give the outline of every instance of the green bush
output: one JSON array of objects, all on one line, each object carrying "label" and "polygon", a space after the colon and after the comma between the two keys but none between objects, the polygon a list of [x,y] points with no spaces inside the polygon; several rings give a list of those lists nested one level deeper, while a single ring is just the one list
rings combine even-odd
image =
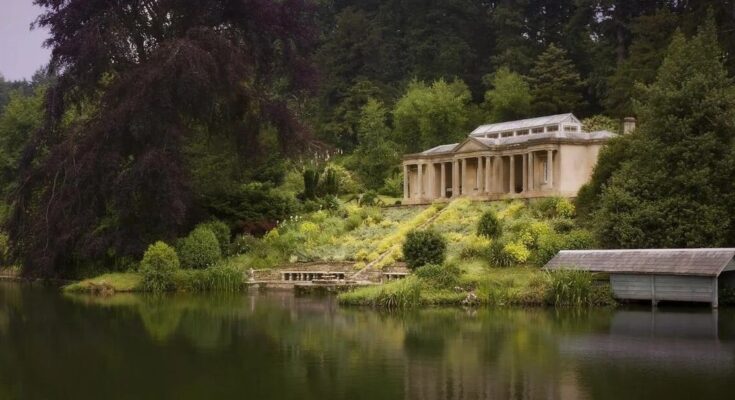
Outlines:
[{"label": "green bush", "polygon": [[368,207],[378,206],[382,204],[382,202],[379,198],[377,193],[373,191],[368,191],[360,195],[358,202],[359,206]]},{"label": "green bush", "polygon": [[494,240],[489,247],[487,251],[487,259],[491,266],[498,267],[509,267],[513,265],[515,261],[513,256],[506,249],[506,242],[501,240]]},{"label": "green bush", "polygon": [[554,234],[544,235],[539,238],[538,244],[533,257],[533,263],[538,266],[543,266],[557,254],[561,250],[579,250],[592,248],[594,244],[594,239],[592,235],[589,231],[582,229],[577,229],[565,234]]},{"label": "green bush", "polygon": [[307,169],[303,172],[304,190],[302,197],[307,200],[317,198],[317,193],[319,181],[319,174],[316,170],[312,169]]},{"label": "green bush", "polygon": [[498,238],[502,233],[502,224],[495,213],[495,212],[489,210],[483,213],[478,223],[477,228],[477,234],[484,237],[494,239]]},{"label": "green bush", "polygon": [[239,255],[244,254],[250,252],[253,248],[259,244],[259,240],[253,236],[248,234],[242,234],[235,237],[230,244],[227,254],[232,255]]},{"label": "green bush", "polygon": [[444,262],[447,245],[446,240],[437,232],[430,230],[414,230],[407,233],[403,248],[403,256],[409,268],[415,269],[428,264],[441,264]]},{"label": "green bush", "polygon": [[440,264],[428,264],[416,269],[415,274],[418,278],[436,288],[452,288],[458,285],[461,271],[456,265],[452,264],[438,265]]},{"label": "green bush", "polygon": [[234,292],[239,290],[242,285],[243,277],[241,272],[234,268],[227,266],[215,266],[201,270],[181,270],[176,272],[174,276],[175,285],[178,290],[190,292],[209,292],[213,291],[222,292]]},{"label": "green bush", "polygon": [[354,305],[364,305],[379,308],[393,309],[414,307],[421,304],[421,282],[415,277],[409,276],[409,277],[378,286],[372,286],[360,288],[350,292],[342,293],[338,296],[338,300],[341,304]]},{"label": "green bush", "polygon": [[217,239],[220,249],[222,255],[229,255],[229,248],[231,240],[231,232],[229,226],[223,222],[215,219],[198,225],[200,227],[211,230],[215,235]]},{"label": "green bush", "polygon": [[221,252],[218,240],[214,233],[210,229],[203,227],[197,227],[186,237],[177,242],[177,251],[181,261],[182,267],[187,268],[202,269],[213,265],[221,259]]},{"label": "green bush", "polygon": [[148,247],[140,264],[140,272],[143,274],[142,285],[143,290],[157,292],[166,291],[174,289],[174,275],[180,267],[180,261],[174,249],[162,241],[158,241]]},{"label": "green bush", "polygon": [[586,271],[568,269],[566,270],[559,270],[548,273],[549,287],[547,302],[556,306],[583,306],[609,304],[611,297],[609,291],[609,287],[599,287],[595,284],[593,274]]}]

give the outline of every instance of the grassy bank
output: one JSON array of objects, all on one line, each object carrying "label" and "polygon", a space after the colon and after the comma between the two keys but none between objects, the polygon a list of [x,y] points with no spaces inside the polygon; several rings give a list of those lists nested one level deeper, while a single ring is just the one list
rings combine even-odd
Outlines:
[{"label": "grassy bank", "polygon": [[[219,266],[201,270],[178,270],[173,275],[173,285],[169,290],[187,292],[231,292],[239,290],[243,284],[242,273],[237,269]],[[125,273],[110,273],[73,283],[63,287],[63,291],[71,293],[99,293],[106,294],[132,292],[146,292],[143,282],[143,274],[136,272],[127,272]]]},{"label": "grassy bank", "polygon": [[444,278],[440,281],[430,276],[421,276],[420,269],[415,276],[381,285],[356,289],[339,295],[338,299],[341,304],[348,305],[370,306],[380,308],[403,308],[433,305],[478,305],[501,306],[526,305],[540,306],[544,305],[559,306],[607,306],[615,304],[610,291],[609,285],[595,280],[592,274],[576,271],[566,271],[550,273],[531,267],[491,268],[479,262],[470,262],[459,268],[453,280]]}]

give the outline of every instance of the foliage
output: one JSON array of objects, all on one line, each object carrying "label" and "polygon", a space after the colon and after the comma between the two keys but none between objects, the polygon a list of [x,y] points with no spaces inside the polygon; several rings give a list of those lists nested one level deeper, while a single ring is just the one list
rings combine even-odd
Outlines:
[{"label": "foliage", "polygon": [[565,50],[551,43],[547,48],[537,59],[531,72],[530,79],[532,86],[533,106],[537,115],[546,115],[572,112],[580,109],[584,104],[582,93],[583,83],[580,76]]},{"label": "foliage", "polygon": [[222,256],[219,243],[216,234],[206,226],[199,226],[192,231],[189,235],[181,239],[177,243],[177,252],[180,258],[182,267],[189,269],[201,269],[209,267],[215,264]]},{"label": "foliage", "polygon": [[469,128],[469,122],[468,105],[471,99],[471,95],[466,85],[460,81],[447,82],[441,79],[433,82],[430,86],[422,82],[415,81],[409,84],[407,91],[396,103],[393,113],[394,122],[397,140],[407,152],[418,152],[442,144],[457,142],[465,137]]},{"label": "foliage", "polygon": [[20,91],[13,91],[9,93],[8,104],[0,114],[0,193],[7,195],[17,186],[16,182],[21,152],[34,132],[40,127],[43,121],[43,100],[46,92],[44,87],[38,87],[32,95],[25,95]]},{"label": "foliage", "polygon": [[620,133],[621,129],[621,125],[620,121],[616,120],[605,115],[597,114],[582,120],[582,127],[583,131],[588,132],[604,131],[605,130],[614,133]]},{"label": "foliage", "polygon": [[350,305],[364,305],[378,308],[393,309],[408,308],[420,305],[421,301],[421,281],[415,277],[410,276],[405,278],[382,285],[356,289],[350,292],[342,293],[338,296],[338,300],[341,304]]},{"label": "foliage", "polygon": [[634,248],[673,247],[717,247],[735,244],[734,200],[735,164],[733,125],[735,118],[735,87],[723,64],[716,36],[714,23],[711,18],[690,40],[679,33],[675,34],[653,85],[641,88],[642,94],[638,101],[638,114],[642,122],[634,134],[633,145],[626,149],[626,157],[601,188],[593,224],[602,244],[609,247]]},{"label": "foliage", "polygon": [[100,287],[115,293],[138,291],[142,289],[142,282],[143,276],[139,273],[127,272],[125,273],[108,273],[92,278],[72,283],[63,287],[63,291],[75,293],[80,292],[88,293],[98,291]]},{"label": "foliage", "polygon": [[359,143],[352,158],[352,165],[366,188],[373,190],[381,189],[385,180],[396,172],[399,161],[399,154],[397,146],[392,139],[391,131],[386,122],[387,112],[383,104],[374,99],[369,99],[366,105],[362,108],[357,130]]},{"label": "foliage", "polygon": [[306,168],[303,172],[304,191],[302,195],[302,199],[309,200],[317,198],[317,193],[319,182],[320,176],[318,171],[312,168]]},{"label": "foliage", "polygon": [[492,239],[497,239],[502,233],[503,228],[501,222],[493,211],[490,210],[483,213],[477,225],[477,235]]},{"label": "foliage", "polygon": [[588,249],[592,247],[594,243],[593,235],[588,231],[581,229],[573,230],[566,234],[562,234],[554,233],[540,237],[538,243],[536,252],[533,258],[533,263],[539,267],[543,266],[549,261],[561,250],[575,250]]},{"label": "foliage", "polygon": [[494,240],[491,244],[487,251],[487,259],[491,266],[496,267],[509,267],[514,265],[514,259],[512,255],[507,252],[506,247],[507,243],[499,240]]},{"label": "foliage", "polygon": [[243,275],[238,269],[228,266],[223,266],[219,265],[208,268],[198,270],[194,269],[177,271],[174,278],[176,289],[180,291],[191,292],[236,292],[241,288],[243,280]]},{"label": "foliage", "polygon": [[180,262],[175,250],[164,242],[158,241],[148,247],[140,264],[140,271],[143,277],[141,284],[142,290],[157,292],[170,290],[174,289],[174,275],[180,268]]},{"label": "foliage", "polygon": [[[228,138],[237,138],[239,154],[257,151],[258,137],[268,124],[293,146],[301,130],[288,105],[311,88],[314,74],[306,55],[317,37],[311,23],[312,5],[301,1],[265,2],[239,1],[227,3],[212,0],[194,3],[158,2],[153,9],[135,6],[122,12],[117,3],[98,3],[93,7],[88,0],[35,0],[43,10],[35,24],[51,33],[46,43],[51,49],[50,74],[58,74],[45,103],[46,121],[32,137],[20,163],[19,176],[24,183],[13,197],[14,210],[7,229],[27,274],[68,275],[85,262],[113,255],[140,257],[147,244],[158,238],[172,239],[189,222],[194,205],[183,153],[184,139],[202,131]],[[89,108],[85,118],[69,123],[65,119],[68,111]]]},{"label": "foliage", "polygon": [[221,255],[229,255],[231,239],[231,232],[229,227],[224,222],[215,219],[201,224],[196,227],[198,227],[210,230],[215,236],[219,245],[220,249]]},{"label": "foliage", "polygon": [[590,272],[571,269],[563,269],[550,272],[547,272],[549,283],[549,288],[547,301],[556,306],[578,306],[609,305],[613,302],[609,287],[601,287],[596,284],[593,276]]},{"label": "foliage", "polygon": [[455,264],[450,263],[448,264],[427,264],[415,270],[414,275],[435,288],[453,288],[458,284],[461,271]]},{"label": "foliage", "polygon": [[438,233],[432,230],[415,230],[408,233],[402,248],[404,258],[409,268],[415,269],[428,264],[443,264],[446,254],[446,240]]},{"label": "foliage", "polygon": [[495,122],[516,120],[530,117],[532,97],[529,84],[523,76],[517,73],[513,72],[507,67],[501,67],[494,74],[490,80],[490,85],[491,89],[485,92],[485,99],[486,107],[489,112],[489,120]]}]

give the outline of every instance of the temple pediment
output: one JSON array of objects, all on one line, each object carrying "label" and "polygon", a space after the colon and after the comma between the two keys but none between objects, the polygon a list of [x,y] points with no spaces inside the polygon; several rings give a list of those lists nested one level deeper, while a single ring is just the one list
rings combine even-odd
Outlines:
[{"label": "temple pediment", "polygon": [[478,151],[487,150],[489,147],[482,143],[478,140],[474,138],[468,138],[463,142],[458,145],[453,151],[455,153],[464,153]]}]

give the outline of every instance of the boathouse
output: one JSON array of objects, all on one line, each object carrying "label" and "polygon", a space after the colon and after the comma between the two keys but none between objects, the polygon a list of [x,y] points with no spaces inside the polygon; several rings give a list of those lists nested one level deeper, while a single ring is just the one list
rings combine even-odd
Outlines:
[{"label": "boathouse", "polygon": [[735,287],[735,248],[707,248],[703,249],[645,249],[623,250],[562,250],[544,266],[547,270],[576,269],[599,273],[608,274],[613,294],[619,300],[649,300],[655,305],[660,301],[708,302],[714,307],[718,306],[718,288]]}]

